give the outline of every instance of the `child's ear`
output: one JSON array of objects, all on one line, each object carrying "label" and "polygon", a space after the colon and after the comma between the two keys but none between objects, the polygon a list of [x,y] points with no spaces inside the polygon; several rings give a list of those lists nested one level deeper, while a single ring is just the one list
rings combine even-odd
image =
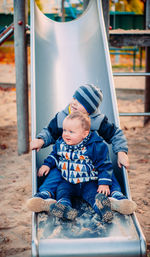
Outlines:
[{"label": "child's ear", "polygon": [[85,130],[84,135],[84,137],[87,137],[89,133],[89,130]]}]

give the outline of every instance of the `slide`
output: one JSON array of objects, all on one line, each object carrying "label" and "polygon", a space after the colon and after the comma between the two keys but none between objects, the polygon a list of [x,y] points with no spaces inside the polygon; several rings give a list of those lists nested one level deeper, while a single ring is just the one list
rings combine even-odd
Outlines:
[{"label": "slide", "polygon": [[[44,15],[38,8],[33,0],[31,0],[31,98],[32,120],[32,140],[36,135],[45,126],[47,126],[50,120],[59,111],[65,108],[71,99],[74,92],[82,83],[91,83],[97,85],[102,90],[104,97],[101,106],[101,112],[107,115],[110,121],[119,126],[118,112],[109,52],[102,11],[101,0],[90,0],[88,7],[80,17],[72,21],[66,22],[55,22]],[[101,224],[96,218],[90,207],[84,202],[77,200],[74,203],[78,209],[80,214],[75,222],[64,221],[53,217],[49,214],[43,213],[38,214],[32,213],[32,256],[49,257],[92,257],[101,256],[103,257],[146,256],[146,246],[145,239],[135,214],[131,215],[124,215],[114,212],[113,222],[109,224]],[[37,191],[37,170],[52,148],[48,147],[38,152],[32,151],[32,189],[33,196]],[[116,157],[109,146],[115,173],[121,185],[124,194],[131,198],[127,174],[125,169],[119,169],[116,164]]]}]

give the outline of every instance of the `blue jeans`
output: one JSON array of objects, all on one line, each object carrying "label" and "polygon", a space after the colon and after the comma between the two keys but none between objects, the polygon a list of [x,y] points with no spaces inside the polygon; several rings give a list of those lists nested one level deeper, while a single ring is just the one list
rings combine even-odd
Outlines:
[{"label": "blue jeans", "polygon": [[51,170],[50,170],[49,174],[46,177],[43,183],[39,188],[39,192],[46,191],[50,192],[52,197],[52,198],[56,198],[56,191],[59,184],[62,180],[61,171],[56,168],[55,168]]},{"label": "blue jeans", "polygon": [[87,202],[94,208],[95,202],[95,197],[97,193],[98,184],[97,181],[92,181],[75,184],[73,184],[69,182],[64,179],[63,178],[61,182],[58,186],[56,196],[56,200],[65,205],[68,205],[72,207],[72,198],[75,197],[81,197]]},{"label": "blue jeans", "polygon": [[118,181],[117,180],[113,172],[112,179],[112,185],[110,187],[110,194],[111,196],[112,192],[117,191],[121,192],[121,188]]},{"label": "blue jeans", "polygon": [[[54,198],[55,198],[57,188],[59,184],[62,180],[61,171],[56,168],[55,168],[51,170],[50,170],[49,174],[48,174],[43,183],[39,188],[39,192],[46,191],[50,192],[53,199]],[[114,175],[113,173],[112,178],[112,186],[110,186],[110,191],[111,193],[115,191],[117,191],[121,192],[121,188],[117,180]]]}]

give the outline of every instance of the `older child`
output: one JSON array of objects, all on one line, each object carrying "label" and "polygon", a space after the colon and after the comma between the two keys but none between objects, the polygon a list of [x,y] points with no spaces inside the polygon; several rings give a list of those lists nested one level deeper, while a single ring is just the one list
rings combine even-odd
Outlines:
[{"label": "older child", "polygon": [[[97,131],[98,134],[104,138],[107,143],[112,144],[113,151],[118,155],[118,164],[120,168],[123,164],[127,168],[129,164],[127,154],[128,149],[126,141],[122,131],[113,124],[109,124],[107,117],[100,113],[100,111],[98,108],[101,102],[103,97],[102,92],[98,88],[93,85],[85,85],[78,88],[75,92],[73,96],[71,103],[62,111],[56,114],[55,118],[51,120],[47,128],[44,128],[39,134],[36,139],[31,142],[31,149],[37,149],[38,152],[41,147],[45,147],[49,145],[54,143],[62,134],[62,126],[64,118],[70,113],[78,110],[89,115],[91,120],[91,131]],[[61,179],[60,173],[56,169],[52,169],[50,173],[45,172],[46,178],[43,184],[39,187],[39,191],[31,200],[32,203],[29,208],[33,211],[39,212],[43,210],[43,204],[46,204],[46,201],[54,201],[55,195],[56,189]],[[124,214],[129,214],[133,212],[133,206],[132,201],[130,201],[121,193],[121,189],[115,177],[113,177],[114,183],[114,191],[116,191],[115,195],[116,196],[112,195],[113,201],[112,207],[119,212],[123,210],[122,207],[120,211],[120,203],[124,209]],[[127,212],[126,205],[130,205],[129,211]],[[119,199],[119,205],[117,204]]]},{"label": "older child", "polygon": [[113,151],[118,155],[118,166],[120,167],[124,166],[128,169],[129,163],[127,154],[128,150],[126,139],[121,129],[112,124],[108,122],[108,118],[103,114],[102,115],[99,108],[101,101],[102,103],[103,95],[99,88],[95,86],[90,84],[86,84],[79,87],[75,92],[72,100],[70,104],[62,111],[57,113],[55,117],[51,120],[47,128],[44,128],[37,136],[37,138],[30,142],[30,146],[31,150],[35,150],[39,151],[41,148],[49,146],[50,144],[54,144],[57,139],[62,135],[62,124],[65,117],[72,112],[77,111],[77,110],[83,112],[87,113],[90,117],[91,121],[91,131],[97,131],[99,135],[103,137],[103,138],[108,144],[112,144]]}]

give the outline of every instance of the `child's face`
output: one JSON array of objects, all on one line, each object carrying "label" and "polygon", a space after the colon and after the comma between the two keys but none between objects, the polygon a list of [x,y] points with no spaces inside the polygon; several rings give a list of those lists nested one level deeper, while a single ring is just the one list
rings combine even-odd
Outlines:
[{"label": "child's face", "polygon": [[83,106],[84,105],[82,105],[74,98],[73,98],[70,104],[71,113],[73,113],[75,111],[80,111],[80,112],[88,114],[86,110]]},{"label": "child's face", "polygon": [[66,143],[66,144],[71,145],[76,145],[80,143],[89,133],[90,132],[86,130],[82,127],[81,122],[79,119],[72,119],[74,120],[69,119],[65,119],[63,123],[63,132],[62,137]]}]

